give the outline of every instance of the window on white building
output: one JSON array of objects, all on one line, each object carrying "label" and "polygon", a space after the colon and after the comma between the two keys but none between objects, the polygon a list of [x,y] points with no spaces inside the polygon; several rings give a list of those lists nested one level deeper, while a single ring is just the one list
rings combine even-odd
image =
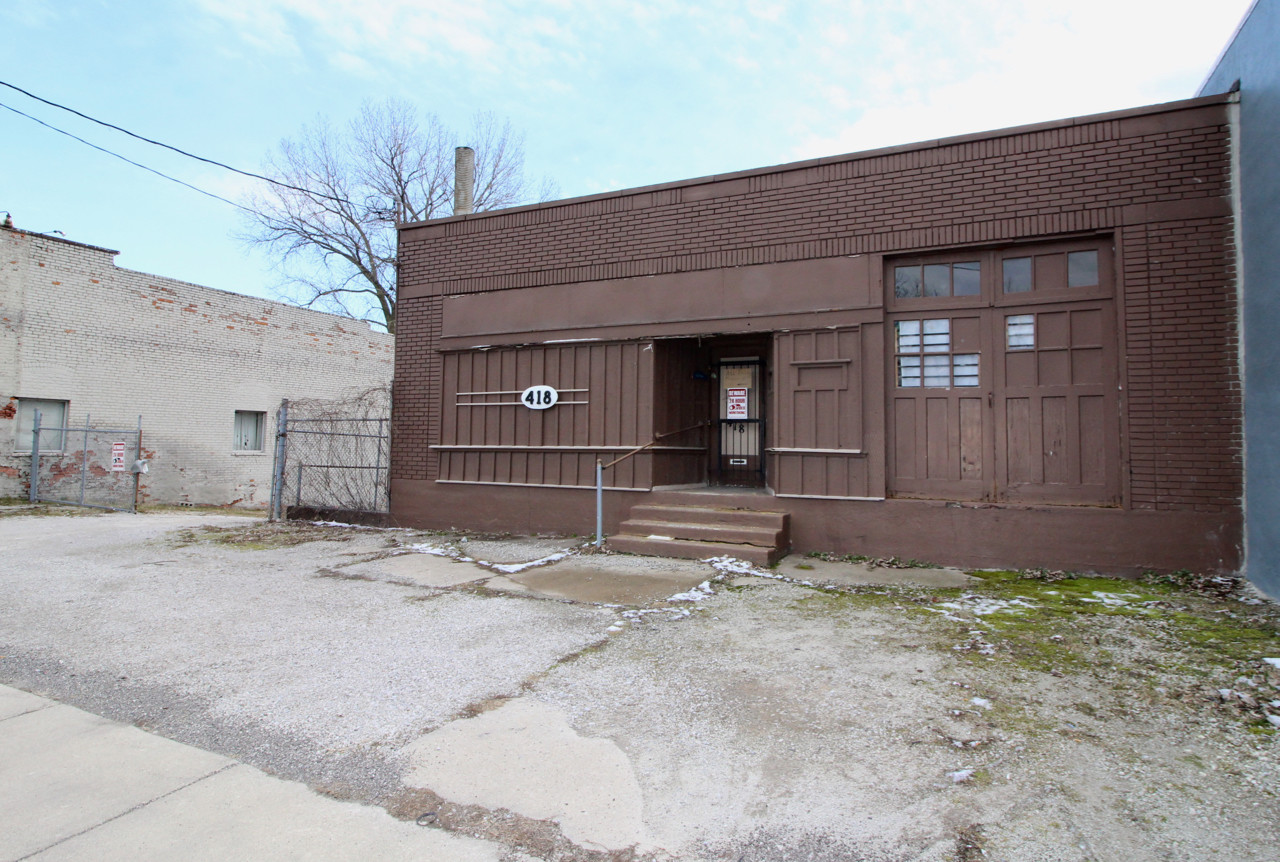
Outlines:
[{"label": "window on white building", "polygon": [[67,416],[68,402],[57,400],[18,398],[18,413],[17,434],[14,443],[14,452],[30,452],[32,446],[35,415],[36,411],[40,412],[40,424],[41,430],[39,447],[41,452],[52,452],[61,451],[64,445],[63,434]]},{"label": "window on white building", "polygon": [[233,438],[233,450],[238,451],[246,451],[257,452],[263,450],[263,432],[266,414],[262,412],[250,411],[235,411]]}]

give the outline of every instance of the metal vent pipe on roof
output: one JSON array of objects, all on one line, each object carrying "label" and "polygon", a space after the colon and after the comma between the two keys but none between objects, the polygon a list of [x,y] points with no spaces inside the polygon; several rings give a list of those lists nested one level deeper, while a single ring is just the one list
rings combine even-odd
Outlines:
[{"label": "metal vent pipe on roof", "polygon": [[455,164],[454,215],[471,214],[474,210],[475,151],[471,147],[455,147]]}]

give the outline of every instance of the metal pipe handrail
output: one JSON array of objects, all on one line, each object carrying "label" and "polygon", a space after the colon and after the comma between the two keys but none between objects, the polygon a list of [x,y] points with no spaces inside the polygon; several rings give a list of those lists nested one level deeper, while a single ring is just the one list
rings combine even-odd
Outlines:
[{"label": "metal pipe handrail", "polygon": [[603,465],[602,469],[607,469],[655,445],[661,440],[667,437],[675,436],[698,428],[710,426],[710,421],[703,421],[679,430],[655,435],[653,440],[624,454],[607,464]]},{"label": "metal pipe handrail", "polygon": [[706,420],[676,431],[667,432],[655,435],[653,440],[624,454],[606,465],[602,464],[602,459],[598,458],[596,466],[596,515],[595,546],[600,549],[604,541],[603,532],[603,472],[606,467],[611,467],[655,445],[664,438],[674,436],[702,427],[710,427],[711,422]]}]

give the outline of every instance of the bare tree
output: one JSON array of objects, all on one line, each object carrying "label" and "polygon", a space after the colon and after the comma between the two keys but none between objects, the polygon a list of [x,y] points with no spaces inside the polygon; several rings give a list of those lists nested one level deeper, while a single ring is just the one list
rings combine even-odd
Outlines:
[{"label": "bare tree", "polygon": [[[337,130],[324,117],[304,128],[296,139],[284,139],[266,165],[267,173],[283,185],[271,185],[247,198],[249,227],[242,239],[278,253],[287,284],[285,294],[296,301],[381,324],[395,332],[397,224],[448,215],[452,208],[454,147],[461,141],[432,113],[420,118],[414,106],[396,99],[379,103],[367,103],[345,129]],[[554,187],[546,180],[536,193],[524,174],[523,136],[490,113],[479,113],[465,142],[476,150],[474,208],[478,211],[504,207],[554,195]]]}]

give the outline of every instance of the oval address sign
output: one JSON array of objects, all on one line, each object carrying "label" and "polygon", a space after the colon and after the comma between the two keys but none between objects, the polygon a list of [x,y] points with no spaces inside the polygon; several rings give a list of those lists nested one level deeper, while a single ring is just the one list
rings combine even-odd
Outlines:
[{"label": "oval address sign", "polygon": [[522,394],[520,399],[523,404],[531,409],[540,410],[554,406],[558,400],[558,393],[556,389],[547,385],[535,385],[527,388]]}]

